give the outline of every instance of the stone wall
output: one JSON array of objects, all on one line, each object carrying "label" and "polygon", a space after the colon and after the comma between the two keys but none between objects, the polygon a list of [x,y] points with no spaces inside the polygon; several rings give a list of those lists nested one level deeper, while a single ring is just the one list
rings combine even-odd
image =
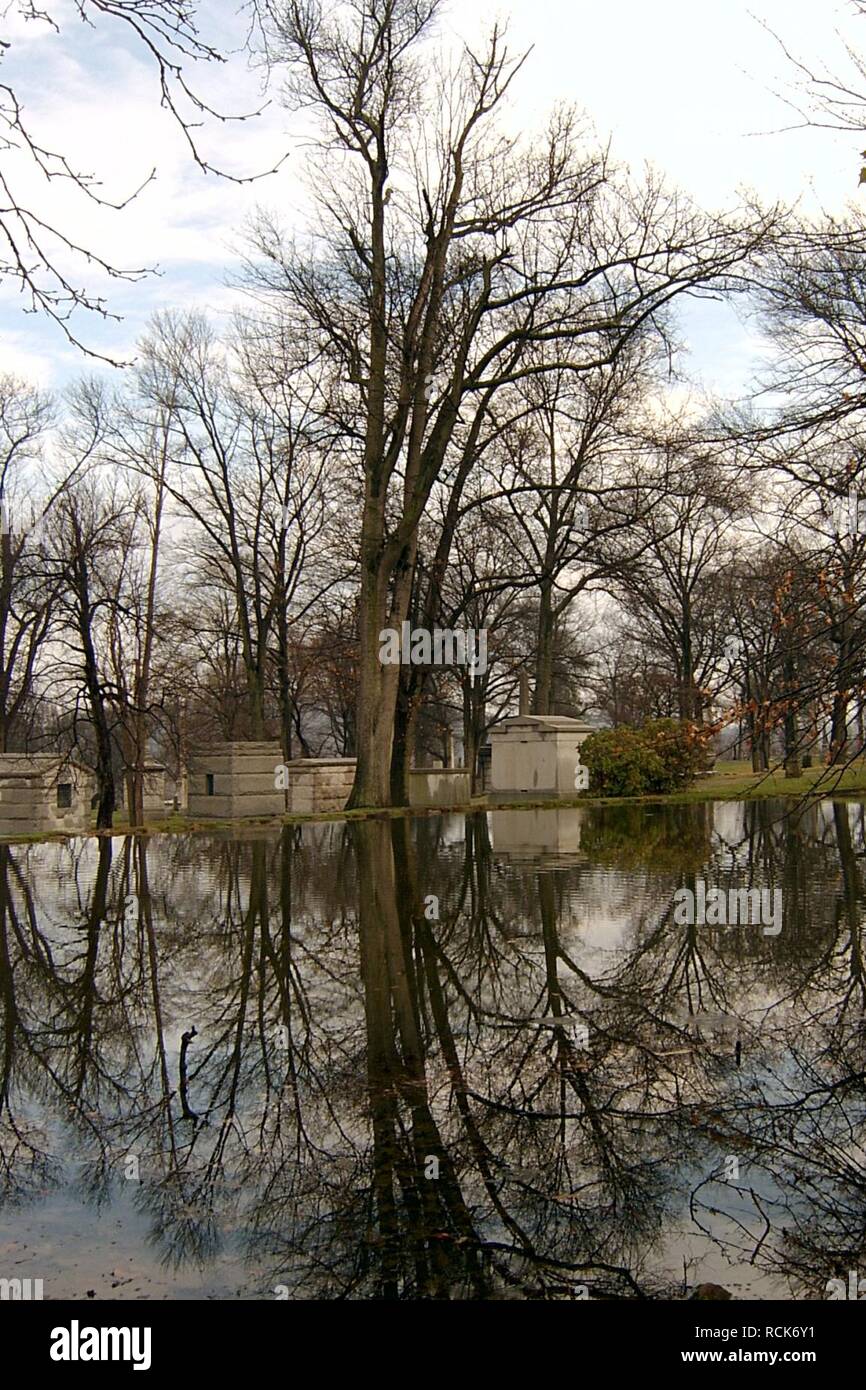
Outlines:
[{"label": "stone wall", "polygon": [[299,815],[318,814],[344,810],[355,778],[356,758],[322,758],[318,759],[294,759],[286,765],[289,771],[289,808],[292,814]]},{"label": "stone wall", "polygon": [[413,768],[409,774],[409,793],[410,805],[419,807],[452,806],[460,806],[469,804],[471,793],[471,780],[469,770],[464,768],[434,768]]}]

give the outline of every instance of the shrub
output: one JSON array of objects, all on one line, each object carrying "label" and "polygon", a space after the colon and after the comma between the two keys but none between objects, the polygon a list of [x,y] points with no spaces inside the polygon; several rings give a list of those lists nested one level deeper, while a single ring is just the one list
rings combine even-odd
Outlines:
[{"label": "shrub", "polygon": [[588,768],[590,776],[590,791],[607,796],[636,796],[644,794],[664,776],[664,767],[659,754],[643,742],[639,731],[628,727],[601,730],[587,738],[580,750],[581,761]]},{"label": "shrub", "polygon": [[625,797],[666,793],[691,784],[706,767],[709,734],[695,725],[670,719],[648,721],[639,729],[624,726],[601,730],[589,737],[581,747],[580,756],[590,775],[590,791],[600,795]]},{"label": "shrub", "polygon": [[646,722],[639,732],[643,740],[658,753],[665,770],[664,779],[665,785],[658,790],[669,791],[691,785],[698,776],[712,766],[714,760],[709,748],[711,735],[703,728],[688,721],[680,721],[669,718]]}]

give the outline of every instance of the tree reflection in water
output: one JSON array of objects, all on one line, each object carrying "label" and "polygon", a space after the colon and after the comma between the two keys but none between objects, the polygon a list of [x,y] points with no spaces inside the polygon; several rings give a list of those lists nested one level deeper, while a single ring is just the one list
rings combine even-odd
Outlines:
[{"label": "tree reflection in water", "polygon": [[[483,816],[290,827],[261,838],[133,838],[0,848],[0,1189],[4,1202],[46,1205],[65,1187],[106,1208],[128,1181],[166,1271],[218,1265],[228,1250],[243,1252],[251,1296],[354,1298],[681,1297],[711,1256],[736,1293],[822,1297],[827,1280],[866,1266],[866,1163],[864,1159],[864,807],[834,802],[788,815],[766,800],[739,807],[595,808],[498,823]],[[782,932],[674,924],[673,893],[702,877],[716,885],[782,888]],[[189,1033],[182,1087],[180,1039]]]}]

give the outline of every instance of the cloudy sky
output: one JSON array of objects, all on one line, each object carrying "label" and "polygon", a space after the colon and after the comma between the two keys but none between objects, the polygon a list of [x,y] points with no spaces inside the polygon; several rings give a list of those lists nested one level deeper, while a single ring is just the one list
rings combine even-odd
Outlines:
[{"label": "cloudy sky", "polygon": [[[800,201],[805,210],[839,210],[858,199],[857,178],[863,135],[785,128],[797,119],[781,97],[796,98],[796,75],[764,24],[783,36],[790,49],[814,65],[845,72],[844,38],[866,54],[866,20],[857,20],[845,0],[720,0],[712,6],[686,0],[512,0],[496,8],[486,0],[453,0],[441,28],[450,37],[476,39],[495,15],[507,20],[514,49],[533,49],[504,119],[518,130],[540,125],[555,101],[574,102],[586,111],[618,157],[637,170],[647,161],[708,207],[734,206],[743,187],[756,191],[764,201]],[[235,294],[226,284],[240,244],[239,230],[258,204],[276,210],[287,224],[304,219],[304,199],[297,175],[304,159],[297,117],[274,102],[254,121],[206,127],[199,138],[208,159],[239,175],[267,170],[287,154],[278,174],[252,183],[234,184],[198,170],[169,114],[160,109],[155,70],[117,24],[103,20],[94,30],[80,23],[71,0],[51,4],[60,34],[45,24],[20,20],[15,0],[0,27],[9,46],[0,66],[0,80],[14,88],[35,134],[78,167],[100,178],[106,197],[121,201],[156,168],[155,179],[122,212],[95,207],[72,188],[42,180],[27,163],[4,151],[3,171],[34,209],[118,266],[156,268],[160,272],[133,285],[116,281],[107,287],[110,306],[122,321],[106,323],[80,315],[75,326],[88,345],[115,358],[130,358],[150,314],[160,307],[200,305],[218,317],[228,313]],[[691,349],[689,368],[704,388],[732,397],[742,392],[758,360],[760,341],[755,328],[722,308],[692,308],[684,326]],[[56,387],[94,366],[67,344],[58,329],[22,309],[23,300],[9,284],[0,284],[0,367]],[[202,72],[199,86],[220,111],[251,112],[261,104],[259,78],[240,54],[218,70]],[[240,42],[244,24],[231,0],[203,0],[203,30],[222,46]],[[89,288],[103,288],[95,272],[84,279]]]}]

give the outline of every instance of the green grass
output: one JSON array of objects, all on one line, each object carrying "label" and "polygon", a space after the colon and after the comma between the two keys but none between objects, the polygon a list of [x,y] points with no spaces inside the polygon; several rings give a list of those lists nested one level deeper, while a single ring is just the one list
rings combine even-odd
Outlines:
[{"label": "green grass", "polygon": [[699,780],[693,787],[677,795],[680,800],[750,799],[777,796],[832,796],[866,794],[866,760],[858,759],[838,769],[821,765],[805,770],[799,778],[786,778],[783,768],[775,768],[763,773],[754,773],[749,762],[719,762],[712,774]]},{"label": "green grass", "polygon": [[[390,808],[237,820],[191,819],[175,813],[148,821],[144,826],[131,828],[123,815],[117,815],[113,830],[77,832],[94,836],[136,834],[206,834],[224,830],[252,832],[265,829],[279,829],[282,825],[433,816],[446,812],[465,813],[487,810],[550,809],[592,805],[683,804],[728,800],[746,801],[771,797],[816,798],[866,796],[866,759],[858,759],[839,770],[821,765],[807,770],[797,779],[786,778],[781,768],[754,774],[750,762],[718,762],[713,773],[698,780],[692,787],[670,795],[633,797],[597,797],[584,794],[569,800],[530,798],[491,802],[478,796],[469,803],[450,807],[412,808]],[[0,836],[0,843],[21,844],[63,841],[73,838],[67,831]]]}]

